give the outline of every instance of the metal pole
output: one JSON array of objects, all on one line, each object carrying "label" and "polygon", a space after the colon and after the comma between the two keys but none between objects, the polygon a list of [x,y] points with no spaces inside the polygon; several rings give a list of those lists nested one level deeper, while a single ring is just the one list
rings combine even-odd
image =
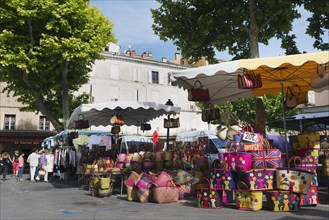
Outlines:
[{"label": "metal pole", "polygon": [[286,121],[285,117],[286,117],[285,107],[284,100],[284,88],[283,81],[280,82],[281,86],[282,97],[281,102],[282,100],[283,115],[283,121],[284,129],[285,141],[285,145],[286,159],[287,164],[288,162],[288,147],[287,134]]},{"label": "metal pole", "polygon": [[[166,146],[166,150],[169,150],[169,129],[171,128],[167,128],[167,137]],[[170,118],[170,114],[168,114],[168,122]]]}]

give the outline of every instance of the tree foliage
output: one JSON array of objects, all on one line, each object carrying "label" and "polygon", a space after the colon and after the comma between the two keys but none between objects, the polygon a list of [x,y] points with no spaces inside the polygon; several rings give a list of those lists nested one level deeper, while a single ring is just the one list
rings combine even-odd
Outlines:
[{"label": "tree foliage", "polygon": [[313,44],[313,47],[320,50],[329,50],[329,36],[328,38],[329,30],[329,1],[327,0],[304,0],[304,8],[313,14],[307,19],[309,23],[306,30],[306,33],[314,38],[315,38],[315,40]]},{"label": "tree foliage", "polygon": [[[227,102],[221,105],[214,105],[214,107],[219,109],[221,113],[228,111],[232,113],[238,117],[242,121],[246,124],[250,124],[252,125],[256,124],[256,114],[254,96],[247,98],[242,98],[234,102]],[[282,94],[271,96],[273,95],[264,95],[263,100],[265,108],[265,121],[268,122],[274,121],[282,119],[284,109],[282,105]],[[286,116],[296,115],[298,111],[295,107],[294,109],[286,110],[285,112]],[[206,107],[199,103],[198,106],[200,109],[204,109]],[[214,122],[221,125],[221,121]]]},{"label": "tree foliage", "polygon": [[6,86],[4,92],[10,93],[25,106],[20,110],[39,112],[46,116],[58,131],[66,127],[69,114],[79,103],[88,101],[88,94],[74,96],[74,92],[78,90],[82,85],[88,82],[88,75],[95,60],[102,58],[100,53],[107,44],[116,40],[112,32],[113,24],[96,8],[89,6],[89,0],[0,0],[0,81],[5,82]]},{"label": "tree foliage", "polygon": [[259,57],[259,51],[258,44],[261,43],[268,45],[269,40],[274,37],[279,39],[292,40],[294,36],[288,34],[292,29],[292,24],[293,20],[300,17],[296,7],[302,2],[298,0],[293,1],[277,0],[278,1],[258,0],[251,0],[247,1],[239,0],[235,1],[219,0],[157,0],[160,4],[160,8],[151,10],[154,21],[153,27],[155,34],[159,35],[161,39],[165,41],[169,39],[173,40],[176,46],[182,51],[182,55],[186,58],[190,58],[195,61],[204,56],[212,63],[216,62],[215,55],[215,50],[222,51],[228,51],[229,54],[234,56],[234,59]]}]

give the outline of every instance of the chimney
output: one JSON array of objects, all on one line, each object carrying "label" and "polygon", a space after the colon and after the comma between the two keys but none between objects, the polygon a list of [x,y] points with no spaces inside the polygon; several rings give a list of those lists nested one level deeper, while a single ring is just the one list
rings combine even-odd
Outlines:
[{"label": "chimney", "polygon": [[181,58],[180,53],[176,52],[175,55],[175,59],[176,61],[180,61]]},{"label": "chimney", "polygon": [[135,50],[131,50],[130,55],[131,57],[135,57],[136,55],[136,51]]},{"label": "chimney", "polygon": [[167,61],[166,57],[162,57],[162,62],[167,62]]},{"label": "chimney", "polygon": [[143,52],[141,56],[144,60],[145,58],[146,60],[147,56],[146,52]]},{"label": "chimney", "polygon": [[150,52],[149,51],[147,56],[150,58],[148,59],[152,59],[152,53]]}]

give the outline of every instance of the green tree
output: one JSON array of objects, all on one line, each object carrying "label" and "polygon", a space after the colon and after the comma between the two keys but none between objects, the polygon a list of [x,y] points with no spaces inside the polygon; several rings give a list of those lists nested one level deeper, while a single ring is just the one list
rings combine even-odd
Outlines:
[{"label": "green tree", "polygon": [[[245,58],[254,58],[259,57],[259,42],[267,45],[270,39],[274,37],[294,43],[290,46],[295,47],[294,36],[288,34],[292,29],[292,21],[300,16],[297,9],[298,4],[302,2],[298,0],[292,1],[278,0],[274,1],[262,0],[235,1],[219,0],[157,0],[160,4],[160,8],[151,10],[154,21],[153,28],[154,32],[164,41],[171,39],[174,43],[182,52],[183,57],[190,58],[195,61],[204,56],[212,63],[216,63],[215,54],[215,50],[222,51],[226,51],[236,59]],[[289,44],[284,45],[290,50]]]},{"label": "green tree", "polygon": [[[214,107],[219,109],[221,113],[228,111],[233,113],[235,115],[242,121],[247,124],[256,124],[256,119],[255,121],[256,116],[254,96],[247,98],[242,98],[234,102],[227,102],[221,105],[214,105]],[[268,122],[274,121],[282,119],[283,112],[282,101],[282,94],[271,96],[273,95],[264,95],[263,100],[265,107],[265,121]],[[286,116],[296,115],[299,111],[295,108],[293,109],[286,110]],[[199,103],[197,106],[201,109],[205,109],[205,106]],[[220,120],[213,123],[222,124]]]},{"label": "green tree", "polygon": [[327,0],[304,0],[304,8],[313,14],[307,19],[309,23],[306,30],[306,33],[311,36],[315,39],[313,46],[318,49],[321,50],[329,50],[329,40],[328,36],[329,24],[329,1]]},{"label": "green tree", "polygon": [[73,95],[82,85],[88,82],[88,75],[95,60],[102,58],[100,53],[107,44],[116,40],[112,32],[113,24],[96,8],[89,6],[89,0],[0,0],[0,81],[5,82],[6,86],[3,92],[11,93],[20,102],[24,105],[22,111],[40,112],[49,119],[57,131],[67,128],[67,122],[71,111],[79,104],[88,100],[88,94],[77,96]]}]

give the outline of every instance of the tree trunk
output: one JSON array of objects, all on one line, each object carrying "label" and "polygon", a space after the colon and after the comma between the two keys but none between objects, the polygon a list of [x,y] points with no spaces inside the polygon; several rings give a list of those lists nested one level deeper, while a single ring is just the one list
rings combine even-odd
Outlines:
[{"label": "tree trunk", "polygon": [[258,43],[259,33],[259,26],[258,26],[255,13],[256,13],[256,8],[254,0],[249,0],[249,7],[250,23],[249,32],[250,44],[250,48],[251,58],[259,58],[259,47]]},{"label": "tree trunk", "polygon": [[62,75],[62,101],[63,119],[63,124],[64,130],[68,129],[68,120],[70,115],[69,108],[69,102],[68,79],[69,65],[69,61],[65,61],[64,63]]}]

